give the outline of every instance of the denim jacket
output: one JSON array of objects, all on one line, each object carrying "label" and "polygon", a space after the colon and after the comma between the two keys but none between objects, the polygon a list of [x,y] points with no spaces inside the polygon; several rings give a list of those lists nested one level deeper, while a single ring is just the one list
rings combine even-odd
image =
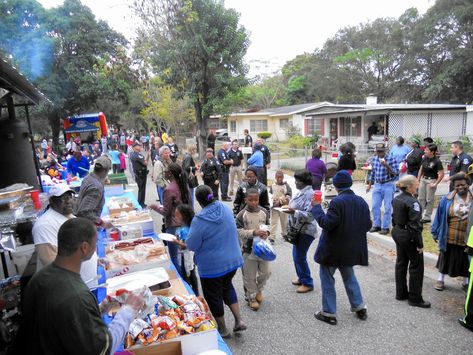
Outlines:
[{"label": "denim jacket", "polygon": [[311,185],[308,185],[297,193],[289,202],[289,207],[295,209],[294,215],[290,215],[288,221],[289,226],[299,229],[302,225],[301,234],[306,234],[311,236],[315,238],[318,236],[317,223],[313,216],[311,212],[312,208],[311,202],[313,197],[313,190]]},{"label": "denim jacket", "polygon": [[[452,203],[457,192],[453,191],[442,198],[440,202],[431,228],[431,232],[435,241],[438,242],[439,250],[442,251],[446,251],[447,242],[448,236],[448,214]],[[465,236],[465,242],[468,237],[468,231]]]}]

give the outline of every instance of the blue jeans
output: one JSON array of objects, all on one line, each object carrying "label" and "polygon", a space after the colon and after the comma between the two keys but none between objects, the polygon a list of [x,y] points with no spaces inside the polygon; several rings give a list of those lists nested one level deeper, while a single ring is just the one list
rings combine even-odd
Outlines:
[{"label": "blue jeans", "polygon": [[360,310],[366,308],[362,297],[360,288],[354,272],[353,267],[336,267],[321,265],[319,273],[321,281],[322,297],[322,315],[336,317],[336,295],[334,274],[337,269],[340,271],[348,298],[351,306],[351,311],[355,312]]},{"label": "blue jeans", "polygon": [[312,279],[309,266],[307,260],[307,253],[310,246],[314,240],[314,237],[306,234],[301,234],[298,241],[293,247],[293,259],[296,271],[296,273],[301,284],[310,287],[314,287],[313,279]]},{"label": "blue jeans", "polygon": [[[392,213],[392,202],[394,195],[395,190],[395,186],[393,182],[388,182],[383,184],[375,183],[372,195],[372,210],[374,222],[372,227],[380,227],[383,229],[389,229],[391,223]],[[381,206],[384,200],[384,212],[383,221],[381,221]]]},{"label": "blue jeans", "polygon": [[[170,258],[176,269],[182,277],[182,271],[180,268],[180,264],[178,258],[178,250],[179,246],[176,244],[172,242],[167,242],[168,250],[169,250]],[[166,233],[172,234],[174,235],[176,231],[177,227],[167,227],[166,229]]]},{"label": "blue jeans", "polygon": [[164,204],[164,188],[163,188],[159,186],[157,186],[157,191],[159,198],[160,203],[163,204]]}]

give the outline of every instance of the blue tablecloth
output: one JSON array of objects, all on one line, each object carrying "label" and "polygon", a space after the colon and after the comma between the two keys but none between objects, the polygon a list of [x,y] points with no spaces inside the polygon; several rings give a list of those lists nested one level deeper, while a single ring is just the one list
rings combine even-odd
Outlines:
[{"label": "blue tablecloth", "polygon": [[[107,242],[106,230],[99,230],[98,234],[97,249],[97,253],[100,259],[101,258],[105,257],[105,249]],[[224,341],[220,334],[218,332],[217,336],[218,344],[218,349],[226,353],[227,354],[231,355],[232,353],[228,346]],[[122,195],[117,197],[126,197],[132,201],[134,206],[140,209],[142,208],[138,203],[137,199],[131,191],[127,191]],[[106,297],[106,288],[99,288],[95,293],[99,303]],[[99,280],[99,284],[106,282],[106,277],[105,270],[100,265],[98,268],[98,274],[102,276]],[[186,289],[189,294],[193,295],[194,293],[191,287],[181,278],[176,271],[177,276],[180,278]],[[111,196],[105,196],[106,201],[101,215],[108,215],[107,201]],[[112,319],[108,316],[104,316],[104,321],[108,324]],[[172,263],[170,263],[171,270],[177,271]],[[155,233],[152,238],[159,239]],[[119,351],[123,349],[123,345],[118,348]]]},{"label": "blue tablecloth", "polygon": [[110,215],[109,214],[109,210],[107,206],[108,205],[108,201],[113,197],[118,198],[126,198],[130,200],[135,208],[141,210],[142,208],[138,202],[133,192],[125,190],[125,192],[121,195],[115,195],[111,196],[105,195],[105,204],[102,211],[102,216]]}]

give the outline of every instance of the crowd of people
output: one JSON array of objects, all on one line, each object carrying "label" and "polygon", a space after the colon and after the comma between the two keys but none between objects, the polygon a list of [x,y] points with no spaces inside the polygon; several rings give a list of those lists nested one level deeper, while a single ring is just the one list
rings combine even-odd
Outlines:
[{"label": "crowd of people", "polygon": [[[422,229],[431,219],[435,189],[444,178],[443,167],[437,155],[438,147],[427,140],[420,161],[412,163],[413,155],[418,156],[419,142],[414,141],[409,149],[402,149],[403,139],[399,137],[396,145],[388,154],[384,144],[377,145],[374,156],[370,158],[371,171],[368,178],[367,192],[374,186],[371,212],[367,202],[352,190],[352,174],[356,167],[354,146],[348,142],[340,148],[339,166],[331,181],[337,193],[325,210],[315,193],[326,179],[327,168],[321,159],[321,149],[315,148],[305,168],[294,173],[296,192],[284,180],[284,172],[276,171],[274,182],[268,181],[267,172],[271,162],[270,151],[261,138],[253,140],[246,130],[243,144],[253,151],[248,157],[241,153],[239,141],[223,142],[218,153],[214,154],[215,140],[209,139],[204,161],[197,163],[196,147],[191,145],[182,157],[171,137],[136,140],[127,149],[130,169],[138,186],[138,201],[144,207],[148,168],[152,171],[151,180],[156,186],[159,202],[147,206],[163,216],[163,231],[177,236],[176,241],[167,243],[171,260],[179,273],[191,286],[196,294],[202,292],[217,323],[220,334],[225,338],[232,336],[225,322],[224,305],[228,306],[234,318],[233,333],[248,329],[242,318],[237,294],[232,281],[241,267],[245,299],[249,308],[257,312],[265,298],[264,290],[271,277],[271,262],[277,257],[272,246],[278,236],[291,244],[295,278],[290,281],[298,294],[311,292],[318,283],[321,288],[321,309],[313,315],[316,319],[331,325],[338,324],[334,273],[339,269],[352,311],[359,320],[366,320],[368,315],[366,305],[353,266],[368,265],[367,231],[391,234],[398,250],[395,270],[396,300],[407,300],[410,306],[428,308],[431,304],[422,297],[424,269]],[[33,345],[56,353],[69,352],[64,348],[53,349],[50,340],[56,337],[54,319],[59,318],[58,325],[66,329],[70,322],[99,325],[94,330],[71,327],[68,334],[80,344],[90,337],[94,337],[94,349],[107,351],[116,349],[131,321],[144,303],[137,295],[126,300],[128,305],[107,328],[99,316],[107,307],[106,303],[97,305],[83,285],[95,280],[90,278],[87,269],[96,267],[96,227],[111,228],[100,216],[104,203],[104,186],[107,175],[117,166],[116,143],[112,143],[95,159],[93,171],[84,178],[76,204],[72,204],[72,190],[60,186],[50,189],[50,209],[40,217],[33,231],[41,271],[34,276],[26,291],[25,319],[29,321],[21,328],[16,345],[23,350]],[[434,240],[438,242],[440,253],[437,264],[439,275],[435,288],[443,291],[445,275],[463,278],[463,289],[468,292],[464,315],[458,322],[473,331],[473,324],[469,256],[473,254],[473,237],[469,238],[473,217],[470,207],[473,196],[470,188],[471,158],[463,152],[461,142],[453,142],[451,148],[453,155],[449,180],[452,189],[440,202],[431,229]],[[309,247],[318,239],[314,260],[319,264],[319,280],[315,281],[307,257]],[[66,301],[53,299],[45,303],[37,295],[44,293],[49,286],[68,297]],[[72,157],[82,149],[77,141]],[[28,334],[33,334],[33,342],[23,341]],[[195,212],[195,200],[201,206],[200,212]],[[58,280],[53,287],[49,281],[52,276]],[[55,317],[46,317],[44,312],[54,312]],[[232,202],[232,209],[223,202]]]}]

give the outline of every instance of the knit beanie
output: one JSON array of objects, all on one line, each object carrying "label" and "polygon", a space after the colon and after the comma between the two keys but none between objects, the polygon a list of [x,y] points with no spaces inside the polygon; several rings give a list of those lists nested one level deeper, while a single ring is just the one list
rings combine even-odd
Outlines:
[{"label": "knit beanie", "polygon": [[333,185],[338,189],[346,189],[351,187],[353,182],[352,183],[352,178],[350,174],[346,170],[342,170],[337,172],[335,176],[333,178]]}]

